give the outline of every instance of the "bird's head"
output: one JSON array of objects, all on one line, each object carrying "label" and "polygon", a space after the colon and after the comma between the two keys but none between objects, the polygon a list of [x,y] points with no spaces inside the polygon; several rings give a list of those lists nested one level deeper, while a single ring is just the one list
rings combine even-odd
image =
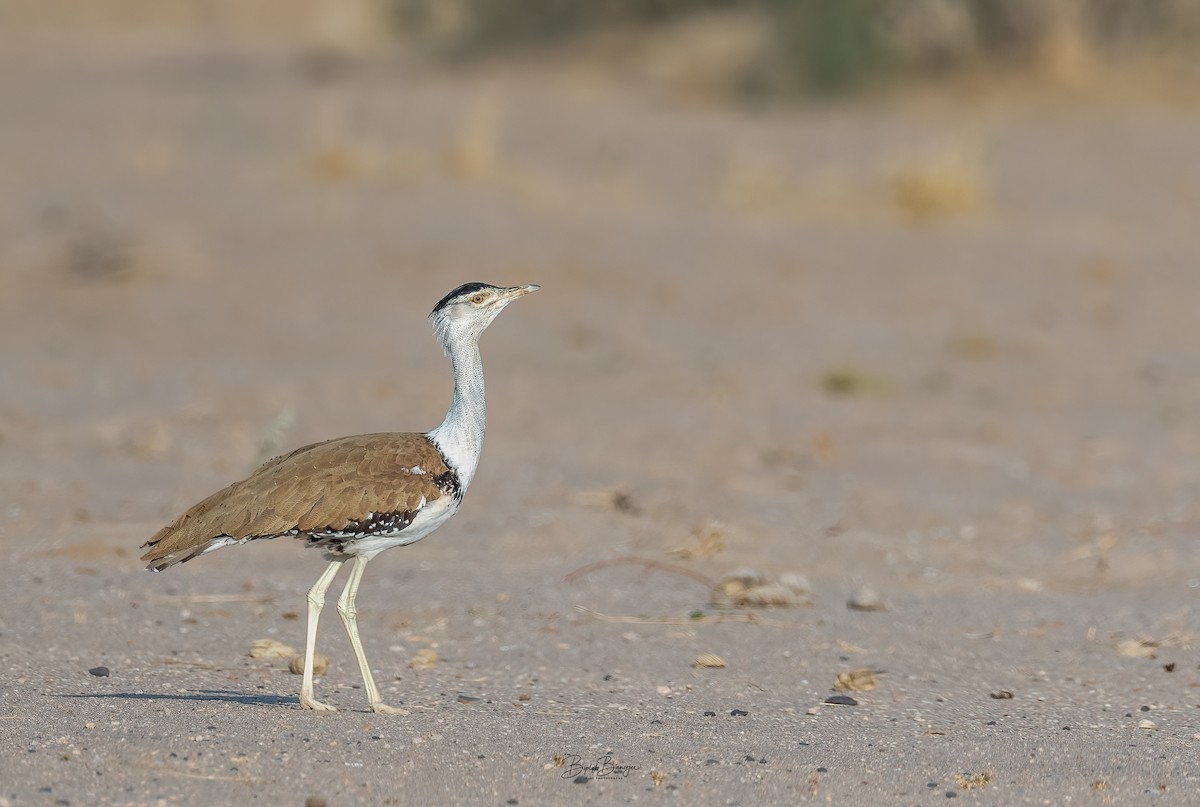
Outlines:
[{"label": "bird's head", "polygon": [[440,300],[430,314],[436,336],[448,352],[452,344],[465,340],[476,340],[499,313],[513,300],[539,289],[538,285],[527,285],[511,287],[499,287],[479,282],[471,282],[459,286]]}]

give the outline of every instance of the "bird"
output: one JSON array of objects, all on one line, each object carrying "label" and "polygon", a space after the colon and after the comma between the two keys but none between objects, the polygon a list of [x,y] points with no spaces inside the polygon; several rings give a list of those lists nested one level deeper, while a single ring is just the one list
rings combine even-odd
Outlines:
[{"label": "bird", "polygon": [[501,287],[474,281],[459,286],[440,299],[430,314],[434,333],[450,360],[454,379],[453,401],[442,423],[427,433],[379,433],[348,436],[307,445],[266,462],[249,475],[198,502],[142,544],[147,569],[157,572],[230,545],[263,539],[290,537],[323,551],[330,563],[308,592],[307,628],[300,707],[317,711],[337,711],[314,697],[313,670],[317,629],[327,590],[344,563],[351,568],[337,606],[360,669],[372,713],[406,713],[382,701],[366,658],[357,627],[356,596],[367,562],[386,549],[412,544],[433,532],[458,511],[465,493],[476,473],[486,429],[485,385],[479,343],[482,333],[510,302],[541,288],[536,285]]}]

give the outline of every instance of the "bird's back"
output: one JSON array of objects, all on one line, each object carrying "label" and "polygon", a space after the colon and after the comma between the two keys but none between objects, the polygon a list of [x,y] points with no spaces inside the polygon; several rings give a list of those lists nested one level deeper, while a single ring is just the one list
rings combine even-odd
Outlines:
[{"label": "bird's back", "polygon": [[149,549],[142,558],[151,569],[159,570],[228,544],[261,538],[296,536],[326,547],[336,538],[343,544],[354,537],[404,529],[424,506],[444,496],[461,496],[457,476],[436,446],[422,433],[380,433],[339,438],[306,446],[267,462],[246,478],[203,499],[157,533],[143,547]]}]

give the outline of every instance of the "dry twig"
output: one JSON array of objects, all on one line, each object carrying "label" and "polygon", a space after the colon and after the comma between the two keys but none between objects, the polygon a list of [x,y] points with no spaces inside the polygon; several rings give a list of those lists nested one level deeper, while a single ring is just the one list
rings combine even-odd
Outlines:
[{"label": "dry twig", "polygon": [[698,616],[694,617],[611,615],[592,610],[581,605],[574,605],[575,609],[589,616],[605,622],[632,624],[650,624],[683,625],[727,623],[747,623],[777,627],[802,627],[803,623],[776,620],[754,614],[722,614]]},{"label": "dry twig", "polygon": [[711,589],[714,584],[712,580],[701,574],[677,565],[655,560],[628,556],[600,561],[580,567],[564,577],[565,582],[572,582],[582,576],[596,570],[612,566],[629,564],[638,565],[657,571],[674,574],[692,579]]}]

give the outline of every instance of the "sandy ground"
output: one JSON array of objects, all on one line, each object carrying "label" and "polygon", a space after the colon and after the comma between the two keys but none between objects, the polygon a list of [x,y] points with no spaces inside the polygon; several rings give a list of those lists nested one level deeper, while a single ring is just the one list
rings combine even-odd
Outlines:
[{"label": "sandy ground", "polygon": [[[685,103],[605,81],[531,71],[442,76],[381,60],[334,62],[284,50],[165,46],[138,50],[10,48],[0,55],[0,492],[0,804],[794,804],[1120,804],[1200,802],[1200,674],[1195,651],[1200,471],[1199,162],[1196,106],[965,97],[759,112]],[[332,658],[316,694],[341,709],[331,716],[300,711],[286,661],[248,658],[251,642],[268,637],[302,648],[304,597],[323,561],[284,541],[225,550],[157,576],[141,570],[137,547],[165,521],[274,451],[343,433],[431,428],[449,403],[450,377],[424,316],[445,290],[475,279],[544,287],[508,310],[485,336],[491,424],[482,466],[460,515],[432,538],[374,561],[358,602],[366,647],[387,700],[411,711],[405,718],[366,713],[357,668],[333,610],[327,611],[319,647]],[[810,604],[794,608],[714,609],[710,582],[741,566],[808,577]],[[844,706],[826,704],[839,672],[874,669],[878,685]],[[888,610],[850,610],[846,601],[866,585]],[[702,653],[719,654],[725,668],[695,667]],[[421,650],[437,651],[432,667],[410,666]]]}]

